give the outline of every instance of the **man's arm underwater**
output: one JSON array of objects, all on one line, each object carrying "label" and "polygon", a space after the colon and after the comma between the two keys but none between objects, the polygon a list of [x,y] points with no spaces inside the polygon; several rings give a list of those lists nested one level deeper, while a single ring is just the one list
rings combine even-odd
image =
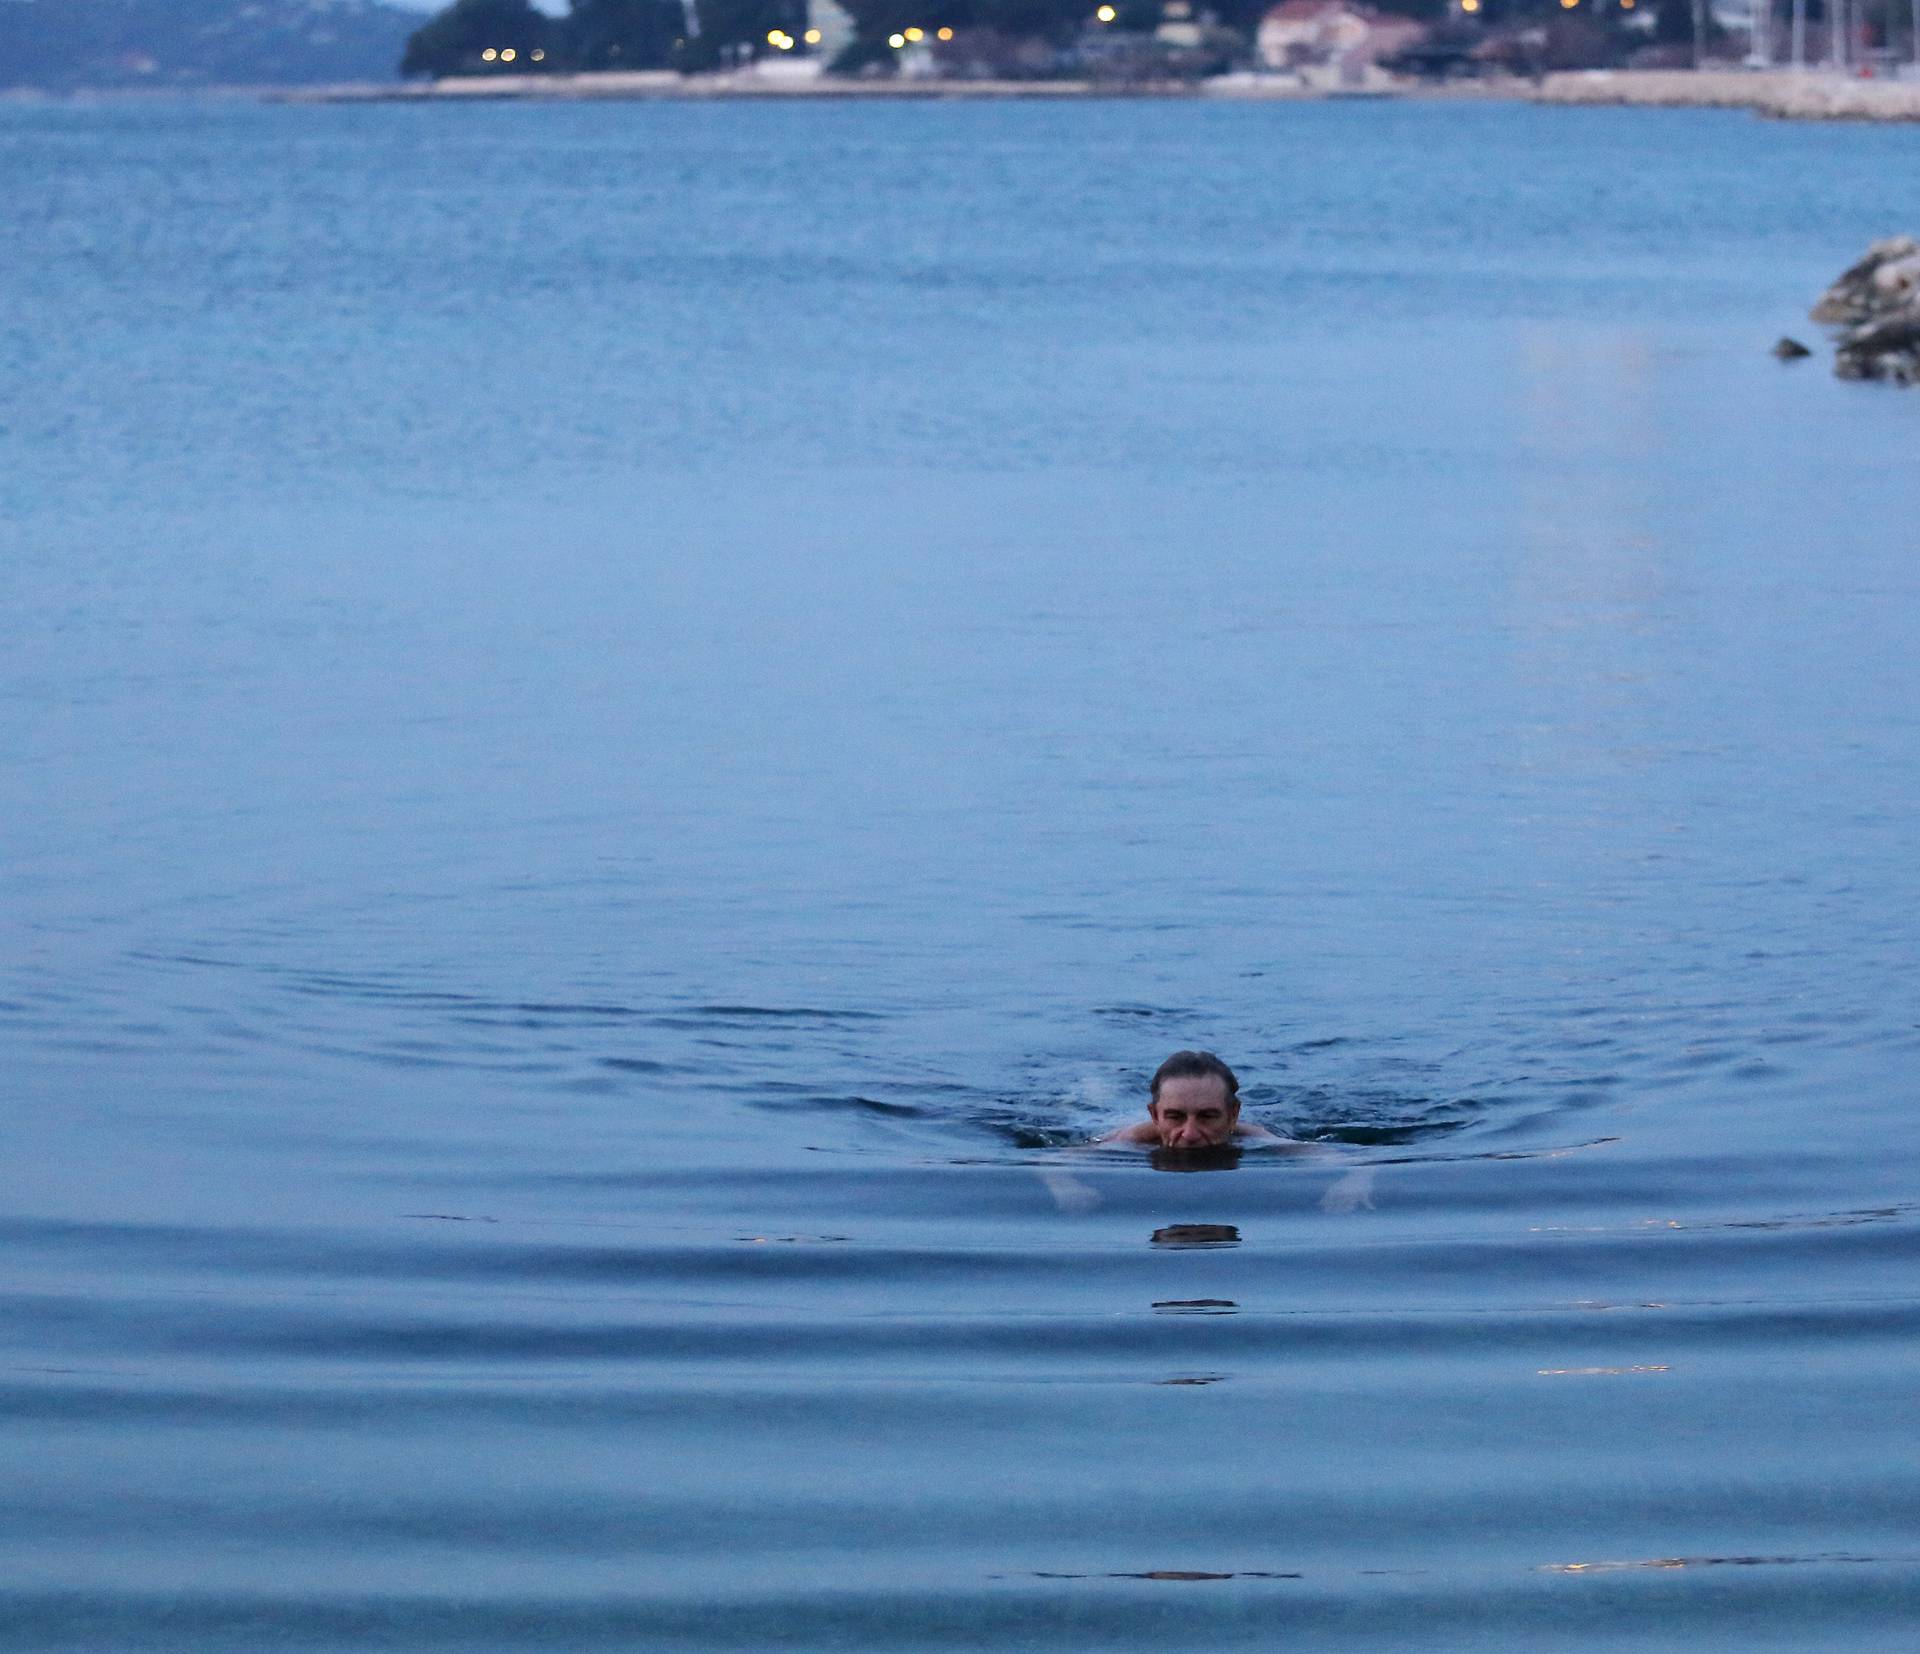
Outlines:
[{"label": "man's arm underwater", "polygon": [[[1360,1210],[1373,1210],[1377,1167],[1370,1164],[1351,1165],[1356,1151],[1347,1146],[1284,1137],[1255,1122],[1237,1121],[1233,1138],[1262,1146],[1270,1146],[1286,1154],[1329,1164],[1330,1169],[1349,1162],[1349,1166],[1324,1193],[1319,1204],[1327,1213],[1343,1215]],[[1124,1144],[1159,1147],[1161,1135],[1151,1120],[1118,1128],[1068,1152],[1080,1152],[1109,1145]],[[1098,1199],[1074,1198],[1092,1195],[1067,1174],[1054,1174],[1046,1179],[1063,1209],[1085,1209]],[[1076,1184],[1070,1194],[1064,1187],[1053,1187],[1056,1176],[1063,1185]]]}]

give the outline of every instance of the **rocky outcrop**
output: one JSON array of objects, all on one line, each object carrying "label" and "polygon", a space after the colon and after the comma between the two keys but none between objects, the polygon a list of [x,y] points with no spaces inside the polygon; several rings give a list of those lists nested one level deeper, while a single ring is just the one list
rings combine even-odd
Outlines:
[{"label": "rocky outcrop", "polygon": [[1911,298],[1920,275],[1920,242],[1900,235],[1874,243],[1863,258],[1843,272],[1812,309],[1811,320],[1830,325],[1855,325],[1884,313],[1890,305],[1903,304]]},{"label": "rocky outcrop", "polygon": [[1920,383],[1920,242],[1902,235],[1874,243],[1862,259],[1842,273],[1811,311],[1812,320],[1837,328],[1835,372],[1842,378],[1886,380],[1903,384]]}]

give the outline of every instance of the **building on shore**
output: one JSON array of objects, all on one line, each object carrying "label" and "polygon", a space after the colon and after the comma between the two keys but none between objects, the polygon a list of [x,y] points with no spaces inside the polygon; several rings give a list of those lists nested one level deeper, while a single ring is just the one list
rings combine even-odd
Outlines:
[{"label": "building on shore", "polygon": [[[830,64],[854,41],[855,23],[849,12],[835,0],[806,0],[806,23],[811,49],[825,62]],[[811,38],[817,32],[818,40]]]},{"label": "building on shore", "polygon": [[1342,82],[1358,83],[1369,78],[1381,60],[1395,56],[1424,40],[1430,32],[1425,24],[1403,16],[1382,13],[1356,0],[1284,0],[1264,14],[1255,33],[1256,56],[1262,68],[1276,72],[1335,72]]},{"label": "building on shore", "polygon": [[1193,49],[1201,46],[1209,17],[1197,14],[1191,0],[1166,0],[1162,7],[1161,20],[1154,32],[1154,39],[1163,45],[1181,49]]}]

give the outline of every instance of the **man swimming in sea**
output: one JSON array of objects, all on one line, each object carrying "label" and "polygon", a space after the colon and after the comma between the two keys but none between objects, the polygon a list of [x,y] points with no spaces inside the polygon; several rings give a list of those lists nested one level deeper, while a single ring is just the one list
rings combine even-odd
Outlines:
[{"label": "man swimming in sea", "polygon": [[1255,1122],[1241,1119],[1238,1078],[1224,1061],[1209,1051],[1180,1050],[1169,1056],[1152,1076],[1147,1120],[1106,1133],[1098,1142],[1143,1144],[1176,1150],[1211,1149],[1232,1143],[1251,1142],[1279,1145],[1307,1152],[1313,1145],[1282,1137]]},{"label": "man swimming in sea", "polygon": [[[1155,1166],[1167,1170],[1199,1169],[1222,1158],[1228,1166],[1238,1161],[1237,1148],[1243,1142],[1338,1165],[1354,1152],[1336,1146],[1283,1137],[1241,1116],[1238,1080],[1227,1064],[1211,1052],[1181,1049],[1166,1059],[1151,1079],[1148,1119],[1116,1130],[1095,1140],[1097,1144],[1127,1143],[1153,1147]],[[1329,1212],[1345,1213],[1372,1208],[1375,1167],[1361,1164],[1345,1171],[1324,1194],[1320,1205]],[[1041,1174],[1063,1210],[1085,1210],[1099,1199],[1077,1180],[1054,1172]]]}]

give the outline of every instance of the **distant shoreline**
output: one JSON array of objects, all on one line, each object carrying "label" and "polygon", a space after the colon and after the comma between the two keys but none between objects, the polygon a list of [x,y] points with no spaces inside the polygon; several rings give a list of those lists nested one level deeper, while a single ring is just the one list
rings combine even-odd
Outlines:
[{"label": "distant shoreline", "polygon": [[575,75],[449,78],[435,82],[287,89],[261,94],[276,102],[407,102],[793,99],[938,101],[992,99],[1073,101],[1149,99],[1256,101],[1403,100],[1523,101],[1549,105],[1745,109],[1777,119],[1920,121],[1920,81],[1861,80],[1820,72],[1726,70],[1590,71],[1551,74],[1536,82],[1513,77],[1442,84],[1409,83],[1381,89],[1351,90],[1308,85],[1280,76],[1231,75],[1198,82],[1121,85],[1082,81],[869,80],[748,73],[683,76],[669,71]]},{"label": "distant shoreline", "polygon": [[1604,70],[1553,73],[1536,82],[1512,76],[1439,84],[1417,82],[1353,90],[1305,84],[1282,76],[1239,74],[1195,82],[1123,84],[1063,80],[1045,81],[879,80],[750,72],[685,76],[672,72],[607,72],[578,75],[459,77],[436,81],[351,83],[322,86],[75,89],[57,92],[18,88],[0,92],[0,102],[68,102],[216,98],[287,104],[788,100],[873,101],[1058,101],[1185,100],[1264,102],[1375,101],[1507,101],[1559,106],[1744,109],[1774,119],[1920,122],[1920,80],[1864,80],[1820,72],[1727,70]]},{"label": "distant shoreline", "polygon": [[1523,94],[1532,101],[1551,104],[1595,106],[1743,108],[1774,119],[1847,120],[1878,122],[1920,120],[1920,80],[1859,79],[1842,74],[1790,70],[1750,71],[1730,69],[1556,73]]}]

